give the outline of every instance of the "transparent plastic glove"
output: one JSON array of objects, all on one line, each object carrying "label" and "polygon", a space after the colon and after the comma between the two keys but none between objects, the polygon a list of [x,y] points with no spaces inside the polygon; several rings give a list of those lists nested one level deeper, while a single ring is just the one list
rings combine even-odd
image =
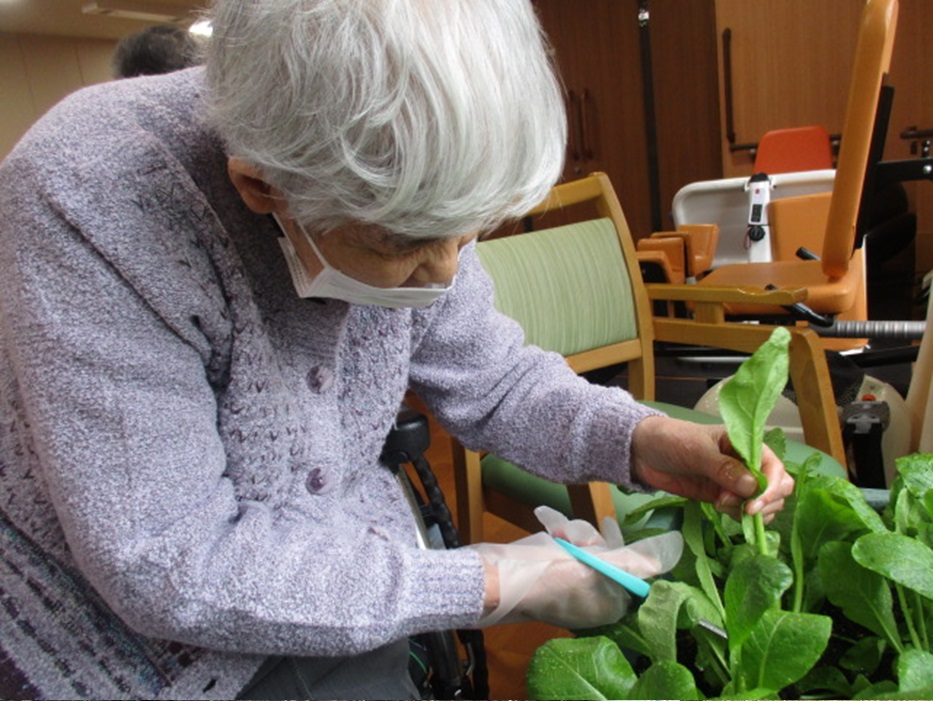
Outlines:
[{"label": "transparent plastic glove", "polygon": [[494,567],[498,575],[500,601],[496,609],[479,621],[480,626],[536,620],[567,628],[587,628],[614,622],[624,615],[631,603],[631,598],[622,587],[573,558],[555,543],[552,536],[562,537],[638,577],[650,578],[670,570],[680,558],[683,546],[682,536],[676,531],[639,541],[631,546],[625,546],[617,521],[607,518],[601,533],[586,521],[570,520],[549,507],[540,507],[534,512],[547,530],[509,544],[479,544],[474,546],[489,567]]},{"label": "transparent plastic glove", "polygon": [[592,546],[613,549],[624,546],[624,539],[617,520],[610,517],[605,517],[601,525],[601,533],[590,522],[580,519],[570,520],[562,513],[550,507],[541,505],[534,510],[535,516],[544,527],[548,534],[556,538],[562,538],[580,547]]}]

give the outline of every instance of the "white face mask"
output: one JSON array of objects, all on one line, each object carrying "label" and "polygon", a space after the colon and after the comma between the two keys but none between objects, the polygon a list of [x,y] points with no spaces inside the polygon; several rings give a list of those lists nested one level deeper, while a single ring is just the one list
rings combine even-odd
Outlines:
[{"label": "white face mask", "polygon": [[[298,224],[299,228],[323,267],[319,273],[312,278],[300,260],[293,246],[286,235],[278,240],[286,258],[297,294],[302,298],[314,297],[335,299],[354,304],[373,305],[395,308],[415,307],[419,308],[427,306],[441,297],[453,287],[453,281],[448,285],[433,284],[422,287],[399,287],[385,288],[373,286],[362,282],[343,273],[329,264],[303,226]],[[272,215],[284,233],[284,228],[277,215]]]}]

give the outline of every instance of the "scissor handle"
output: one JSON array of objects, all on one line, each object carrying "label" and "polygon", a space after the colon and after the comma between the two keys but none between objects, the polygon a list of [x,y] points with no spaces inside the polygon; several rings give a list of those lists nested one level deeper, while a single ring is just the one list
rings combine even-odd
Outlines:
[{"label": "scissor handle", "polygon": [[618,583],[631,593],[642,598],[646,598],[650,590],[649,583],[611,564],[591,553],[561,538],[553,538],[556,542],[575,558]]}]

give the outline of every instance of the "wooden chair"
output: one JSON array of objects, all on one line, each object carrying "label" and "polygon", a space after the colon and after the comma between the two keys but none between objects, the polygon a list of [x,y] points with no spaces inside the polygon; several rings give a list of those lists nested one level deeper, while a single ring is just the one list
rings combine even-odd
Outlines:
[{"label": "wooden chair", "polygon": [[[535,221],[557,209],[572,222],[552,228],[477,243],[477,253],[494,282],[496,307],[523,325],[527,342],[563,354],[571,368],[580,373],[627,363],[629,390],[636,398],[651,403],[655,397],[654,340],[664,340],[751,352],[769,336],[773,326],[652,318],[648,293],[639,272],[634,245],[620,205],[605,173],[596,173],[581,180],[555,187],[548,199],[529,214]],[[617,489],[601,482],[565,487],[534,477],[496,457],[468,451],[455,442],[453,456],[460,537],[465,543],[482,540],[482,516],[486,510],[531,531],[538,527],[531,510],[539,504],[548,504],[565,513],[597,523],[624,508],[625,496]],[[824,461],[838,472],[845,459],[825,356],[813,331],[791,328],[791,376],[802,396],[799,401],[807,443],[825,452]],[[654,403],[679,417],[706,423],[716,420],[692,410]],[[789,297],[789,293],[764,293],[765,303]],[[813,449],[797,443],[795,461]],[[737,300],[756,297],[740,291],[731,291]]]}]

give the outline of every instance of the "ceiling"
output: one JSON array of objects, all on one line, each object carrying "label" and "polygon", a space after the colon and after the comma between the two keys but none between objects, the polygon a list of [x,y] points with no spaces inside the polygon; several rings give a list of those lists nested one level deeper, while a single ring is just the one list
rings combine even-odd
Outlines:
[{"label": "ceiling", "polygon": [[[91,38],[118,39],[152,24],[165,23],[158,19],[132,19],[83,13],[82,8],[93,0],[0,0],[0,32],[64,35]],[[104,6],[110,3],[140,11],[164,15],[185,15],[208,5],[207,0],[100,0],[99,5]]]}]

